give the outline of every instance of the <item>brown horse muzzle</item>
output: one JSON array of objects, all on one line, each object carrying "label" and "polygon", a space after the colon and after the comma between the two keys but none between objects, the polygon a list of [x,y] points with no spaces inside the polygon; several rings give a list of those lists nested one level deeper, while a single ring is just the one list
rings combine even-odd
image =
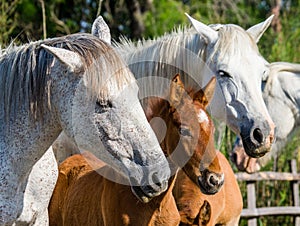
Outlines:
[{"label": "brown horse muzzle", "polygon": [[210,172],[210,171],[206,169],[201,172],[201,176],[198,177],[198,183],[202,193],[209,195],[211,195],[217,193],[221,188],[224,183],[224,173],[218,173]]}]

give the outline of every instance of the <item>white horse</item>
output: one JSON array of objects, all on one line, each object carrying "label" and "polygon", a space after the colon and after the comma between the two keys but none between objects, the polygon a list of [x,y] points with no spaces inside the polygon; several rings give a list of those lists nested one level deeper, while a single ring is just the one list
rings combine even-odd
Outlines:
[{"label": "white horse", "polygon": [[[161,86],[163,78],[170,80],[172,75],[179,72],[183,77],[184,83],[194,86],[198,88],[203,86],[208,82],[212,75],[216,76],[218,83],[214,96],[209,108],[211,115],[223,121],[238,135],[242,138],[243,143],[246,153],[253,157],[260,157],[270,150],[274,135],[274,124],[268,112],[262,97],[261,84],[262,79],[268,74],[268,63],[260,54],[256,44],[271,22],[272,16],[265,21],[250,28],[246,31],[239,26],[230,24],[208,26],[188,16],[195,30],[187,29],[183,29],[163,36],[154,40],[143,40],[139,41],[135,44],[126,40],[116,44],[116,48],[126,62],[138,81],[140,89],[140,94],[142,98],[151,95],[160,95],[159,87]],[[162,90],[166,90],[163,86]]]},{"label": "white horse", "polygon": [[125,175],[129,179],[133,191],[140,200],[147,202],[152,197],[158,195],[167,188],[167,180],[170,175],[168,163],[150,126],[147,121],[137,96],[138,88],[134,77],[113,49],[98,38],[88,34],[76,34],[68,36],[30,43],[24,46],[8,48],[0,59],[0,177],[0,225],[11,225],[18,217],[22,211],[24,191],[28,178],[29,172],[62,131],[82,150],[89,150],[108,164]]},{"label": "white horse", "polygon": [[300,64],[295,64],[282,62],[270,63],[270,72],[263,87],[263,97],[270,114],[276,125],[276,141],[273,145],[270,153],[268,153],[260,159],[254,159],[249,157],[245,152],[238,138],[233,149],[232,157],[233,163],[234,161],[239,170],[246,171],[250,173],[260,170],[261,166],[265,166],[267,162],[279,155],[282,149],[288,140],[297,129],[298,131],[300,124]]},{"label": "white horse", "polygon": [[[69,139],[63,131],[61,133],[50,148],[46,152],[33,166],[28,178],[28,182],[25,189],[22,213],[13,224],[13,226],[24,225],[46,226],[49,225],[48,207],[58,176],[58,169],[57,164],[59,164],[68,157],[76,153],[80,153],[80,151],[76,144]],[[98,37],[109,44],[111,44],[111,37],[109,28],[101,16],[94,22],[92,30],[94,34],[98,33]]]}]

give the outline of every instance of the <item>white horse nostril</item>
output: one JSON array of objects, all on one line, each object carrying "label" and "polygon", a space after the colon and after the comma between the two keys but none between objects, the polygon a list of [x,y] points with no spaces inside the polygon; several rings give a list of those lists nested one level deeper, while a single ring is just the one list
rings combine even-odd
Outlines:
[{"label": "white horse nostril", "polygon": [[253,138],[260,144],[263,142],[264,138],[263,134],[261,130],[262,129],[257,128],[255,130],[254,128],[253,134]]}]

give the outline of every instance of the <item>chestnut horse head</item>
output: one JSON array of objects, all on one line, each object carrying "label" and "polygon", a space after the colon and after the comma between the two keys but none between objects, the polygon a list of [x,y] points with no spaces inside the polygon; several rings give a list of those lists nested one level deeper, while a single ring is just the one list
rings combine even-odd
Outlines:
[{"label": "chestnut horse head", "polygon": [[[192,180],[196,184],[200,187],[201,191],[206,194],[213,194],[219,191],[224,181],[224,175],[216,157],[217,151],[214,145],[214,126],[206,111],[206,108],[213,96],[216,81],[215,77],[202,89],[197,92],[190,91],[186,91],[178,73],[172,80],[170,89],[170,93],[167,101],[160,99],[161,104],[154,104],[149,101],[148,107],[150,106],[151,110],[147,109],[146,114],[148,118],[150,113],[150,118],[161,117],[165,122],[166,135],[162,143],[162,148],[168,154],[172,164],[176,164],[176,168],[181,167]],[[163,129],[161,121],[155,125],[149,121],[157,132],[161,133]]]}]

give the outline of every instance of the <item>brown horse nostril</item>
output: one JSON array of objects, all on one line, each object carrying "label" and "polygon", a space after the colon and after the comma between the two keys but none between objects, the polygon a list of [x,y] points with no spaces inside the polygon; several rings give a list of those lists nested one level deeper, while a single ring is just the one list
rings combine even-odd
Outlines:
[{"label": "brown horse nostril", "polygon": [[260,144],[263,143],[264,136],[263,135],[260,129],[259,128],[255,128],[257,129],[254,129],[253,134],[254,139]]},{"label": "brown horse nostril", "polygon": [[212,175],[210,175],[209,179],[209,183],[214,186],[217,186],[219,184],[219,180],[216,176]]}]

